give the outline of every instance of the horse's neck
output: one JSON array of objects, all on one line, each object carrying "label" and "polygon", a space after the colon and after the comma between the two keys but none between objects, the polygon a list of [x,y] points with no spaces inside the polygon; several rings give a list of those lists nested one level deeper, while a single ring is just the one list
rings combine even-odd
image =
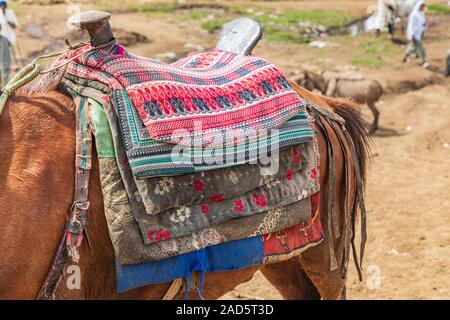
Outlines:
[{"label": "horse's neck", "polygon": [[0,159],[0,175],[2,180],[0,184],[0,250],[0,299],[3,295],[10,298],[34,298],[47,272],[64,228],[66,212],[71,203],[73,178],[71,174],[74,158],[74,141],[73,131],[74,125],[73,110],[69,100],[61,94],[54,93],[39,97],[18,97],[9,102],[0,118]]},{"label": "horse's neck", "polygon": [[[73,102],[64,95],[55,92],[33,97],[17,97],[11,100],[0,117],[0,142],[2,146],[0,150],[0,180],[0,201],[2,205],[0,210],[0,297],[34,299],[48,271],[65,227],[67,214],[72,201],[74,185],[75,130]],[[107,237],[107,227],[97,223],[96,216],[101,216],[101,195],[91,183],[93,223],[91,230],[94,244],[98,247],[99,235]],[[105,256],[112,251],[111,244],[107,242],[101,250],[96,246],[96,256],[93,260],[89,252],[83,254],[85,258],[80,265],[82,274],[86,274],[86,281],[90,281],[87,270],[96,270],[95,261],[98,257],[110,261]],[[61,289],[65,296],[77,296],[81,298],[86,296],[85,290],[64,290],[65,284],[62,280]],[[98,180],[98,169],[95,167],[93,178]],[[97,264],[104,267],[102,263]]]}]

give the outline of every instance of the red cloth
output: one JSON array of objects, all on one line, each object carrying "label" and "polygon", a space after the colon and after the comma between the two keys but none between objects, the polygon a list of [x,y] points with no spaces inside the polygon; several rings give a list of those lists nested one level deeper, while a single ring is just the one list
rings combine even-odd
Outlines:
[{"label": "red cloth", "polygon": [[[130,54],[121,46],[117,45],[114,54],[100,49],[80,57],[68,65],[66,72],[75,76],[101,82],[113,90],[124,90],[131,103],[137,110],[151,137],[156,140],[187,145],[192,145],[191,139],[184,140],[189,134],[193,135],[192,140],[203,146],[220,146],[224,144],[223,129],[229,130],[228,135],[233,134],[234,139],[233,143],[245,143],[247,134],[253,137],[265,136],[268,130],[278,128],[288,120],[304,110],[304,102],[292,88],[279,68],[264,59],[252,55],[246,56],[215,49],[210,51],[187,57],[172,64],[165,64],[158,61]],[[89,45],[75,51],[72,55],[91,50]]]},{"label": "red cloth", "polygon": [[320,198],[320,194],[316,193],[310,197],[311,203],[311,217],[306,221],[300,224],[287,229],[276,232],[263,236],[264,246],[264,257],[277,255],[287,254],[305,247],[311,244],[316,243],[322,239],[323,235],[323,230],[320,221],[319,206]]}]

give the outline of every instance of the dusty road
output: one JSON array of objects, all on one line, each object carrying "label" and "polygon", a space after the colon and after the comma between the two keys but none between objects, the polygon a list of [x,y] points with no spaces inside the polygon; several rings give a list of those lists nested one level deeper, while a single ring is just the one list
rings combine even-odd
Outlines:
[{"label": "dusty road", "polygon": [[[406,65],[400,62],[403,48],[388,41],[385,36],[375,39],[374,35],[361,35],[355,38],[347,36],[324,37],[333,46],[322,49],[291,42],[273,42],[264,38],[255,52],[275,62],[288,74],[294,76],[296,71],[305,68],[320,70],[331,69],[340,70],[357,69],[367,77],[379,80],[387,92],[379,103],[381,131],[374,137],[373,158],[367,181],[368,235],[365,263],[366,278],[362,284],[357,281],[354,268],[349,268],[348,299],[450,299],[450,146],[450,80],[435,72],[421,69],[417,64]],[[149,37],[147,42],[130,43],[129,49],[135,53],[164,59],[170,56],[167,52],[182,55],[194,49],[213,47],[218,35],[205,30],[205,24],[224,14],[220,9],[197,9],[180,12],[115,12],[111,24],[123,32],[134,32]],[[62,39],[68,32],[64,21],[75,9],[66,5],[54,5],[41,10],[34,6],[17,6],[21,25],[19,33],[22,55],[28,57],[53,45],[56,39]],[[315,10],[323,8],[330,10],[343,10],[356,16],[364,14],[368,5],[376,1],[301,1],[301,5],[294,2],[267,2],[221,1],[233,5],[260,5],[278,10]],[[429,18],[433,21],[426,35],[425,43],[430,63],[442,71],[445,57],[450,46],[450,15],[430,14]],[[224,298],[280,298],[278,292],[258,273],[250,282],[237,288]],[[363,107],[364,114],[370,119],[368,109]],[[92,8],[92,5],[83,4],[81,8]]]}]

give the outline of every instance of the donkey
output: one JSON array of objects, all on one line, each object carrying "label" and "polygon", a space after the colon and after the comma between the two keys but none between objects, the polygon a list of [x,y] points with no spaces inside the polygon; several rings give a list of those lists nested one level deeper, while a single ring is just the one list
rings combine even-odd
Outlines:
[{"label": "donkey", "polygon": [[328,96],[334,96],[344,98],[349,98],[360,104],[367,104],[373,115],[373,121],[369,128],[369,133],[373,134],[378,130],[379,112],[375,104],[381,97],[383,93],[383,89],[381,85],[378,81],[365,79],[358,75],[342,75],[332,72],[324,72],[323,74],[319,74],[309,71],[304,71],[303,77],[296,81],[310,91],[315,89]]},{"label": "donkey", "polygon": [[[0,118],[0,199],[0,299],[34,299],[43,283],[64,230],[68,209],[71,204],[74,187],[74,160],[75,156],[74,113],[75,106],[71,98],[54,85],[34,93],[20,92],[9,100]],[[204,289],[206,299],[217,299],[239,285],[251,279],[254,273],[259,269],[285,299],[345,299],[345,281],[349,249],[355,234],[356,207],[361,199],[357,193],[356,172],[360,170],[363,183],[365,177],[369,138],[365,129],[365,123],[350,101],[319,96],[291,83],[296,92],[302,97],[327,110],[335,112],[345,119],[348,139],[338,123],[324,121],[321,127],[317,126],[320,157],[320,218],[325,231],[324,242],[307,250],[299,256],[280,263],[230,272],[209,273],[205,276]],[[81,244],[80,253],[81,288],[71,290],[67,285],[71,274],[65,274],[53,296],[58,299],[161,299],[169,287],[170,283],[137,288],[121,294],[116,293],[115,258],[104,215],[98,165],[94,158],[90,184],[90,222],[87,232],[90,240]],[[329,227],[330,210],[328,199],[334,192],[338,230]],[[329,162],[335,162],[335,188],[329,189]],[[357,157],[352,156],[352,148],[356,151]]]}]

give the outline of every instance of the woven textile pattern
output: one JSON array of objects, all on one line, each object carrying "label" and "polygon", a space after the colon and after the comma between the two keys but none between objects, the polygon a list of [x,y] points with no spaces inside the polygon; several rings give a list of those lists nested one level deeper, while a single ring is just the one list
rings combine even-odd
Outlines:
[{"label": "woven textile pattern", "polygon": [[[80,77],[100,81],[113,90],[124,89],[127,93],[153,139],[175,143],[182,143],[187,133],[192,135],[190,141],[201,146],[223,145],[223,130],[237,131],[235,143],[243,143],[238,139],[251,135],[261,136],[266,134],[267,129],[277,128],[304,109],[302,100],[292,89],[284,76],[277,67],[263,59],[253,56],[245,56],[219,50],[214,50],[185,58],[173,64],[164,64],[155,60],[129,54],[122,46],[116,45],[114,52],[99,50],[89,53],[69,64],[67,72]],[[74,52],[74,55],[91,47],[85,46]]]},{"label": "woven textile pattern", "polygon": [[166,176],[220,169],[248,163],[256,163],[258,159],[302,143],[310,140],[313,134],[310,123],[310,117],[303,111],[291,118],[275,131],[271,130],[267,136],[249,138],[245,143],[238,145],[209,148],[204,148],[193,146],[184,146],[181,153],[172,151],[181,146],[152,139],[133,105],[124,90],[115,90],[112,94],[112,101],[115,105],[120,120],[120,127],[129,163],[134,173],[137,178],[145,178],[155,176]]},{"label": "woven textile pattern", "polygon": [[[312,139],[311,119],[305,112],[305,102],[294,92],[278,68],[263,59],[252,56],[245,56],[218,50],[214,50],[185,58],[172,64],[165,64],[155,60],[129,54],[121,45],[116,45],[112,51],[99,50],[87,53],[69,64],[65,74],[86,84],[103,84],[111,92],[107,103],[113,105],[119,117],[119,122],[128,160],[136,178],[141,179],[158,176],[166,176],[213,170],[249,163]],[[73,52],[71,56],[88,51],[91,46],[85,46]],[[182,153],[175,152],[182,146]]]},{"label": "woven textile pattern", "polygon": [[[97,152],[103,156],[99,159],[101,180],[104,197],[105,210],[111,238],[120,264],[130,264],[148,261],[156,261],[226,242],[280,231],[306,221],[311,213],[308,197],[318,190],[318,181],[315,138],[310,142],[283,152],[280,156],[281,165],[279,175],[264,177],[254,173],[255,179],[248,177],[249,165],[239,166],[203,174],[184,175],[170,178],[159,178],[140,180],[134,180],[129,165],[124,163],[125,156],[119,133],[117,117],[112,109],[107,106],[102,98],[102,94],[95,94],[92,90],[84,92],[98,101],[103,101],[112,132],[108,133],[106,127],[95,127]],[[164,233],[153,232],[143,225],[139,227],[140,221],[152,218],[146,212],[143,201],[159,205],[153,209],[164,215],[167,209],[184,205],[191,210],[192,218],[196,215],[193,204],[205,202],[198,195],[206,195],[206,200],[210,199],[220,200],[215,189],[221,187],[220,194],[223,199],[231,199],[260,185],[271,185],[273,189],[279,186],[284,176],[285,183],[292,183],[295,175],[294,170],[297,166],[305,175],[305,182],[310,181],[307,194],[299,193],[304,199],[282,207],[269,209],[269,202],[265,203],[266,211],[250,215],[246,215],[217,224],[178,238],[163,239]],[[105,122],[99,104],[93,104],[95,124]],[[134,182],[153,181],[157,182],[146,191],[139,192]],[[298,242],[289,240],[289,247],[281,246],[291,254],[298,249]],[[198,216],[202,216],[211,203],[199,207]],[[251,197],[260,205],[264,205],[264,199]],[[172,184],[167,185],[161,182],[173,180],[173,188],[167,188]],[[99,143],[113,139],[115,153],[110,143]],[[274,234],[275,238],[284,241],[285,236]],[[211,207],[208,211],[211,218],[216,210]],[[212,203],[216,205],[226,205],[226,201]],[[153,243],[148,244],[149,236],[152,236]],[[236,204],[233,200],[233,208],[239,209]],[[245,211],[245,205],[243,201],[241,206]]]},{"label": "woven textile pattern", "polygon": [[[106,140],[106,126],[98,148],[104,147],[100,163],[106,216],[119,263],[124,264],[154,261],[245,238],[260,237],[274,257],[279,254],[296,255],[295,251],[321,239],[321,233],[312,241],[301,236],[311,211],[308,199],[318,191],[316,148],[311,119],[303,109],[307,102],[300,99],[277,68],[263,59],[216,50],[189,57],[171,65],[129,54],[119,44],[110,51],[92,51],[70,63],[66,71],[65,83],[83,97],[88,97],[99,110],[103,107],[111,129],[110,137]],[[268,156],[278,164],[276,172],[258,179],[245,179],[245,173],[253,160],[262,160],[263,156]],[[161,211],[151,201],[153,193],[170,198],[169,207]],[[206,154],[219,159],[231,157],[234,161],[230,163],[191,162],[199,156],[203,160]],[[202,194],[185,203],[178,195],[187,187],[190,193]],[[231,182],[222,184],[209,177],[214,172],[221,172]],[[173,158],[173,148],[182,146],[185,153],[178,158]],[[280,155],[284,155],[287,160],[277,177]],[[106,123],[105,115],[99,113],[95,123]],[[232,187],[231,193],[225,186],[238,183],[239,195]],[[72,53],[76,55],[91,48],[87,46]],[[174,181],[192,179],[186,186]],[[152,180],[156,181],[156,188],[147,188]],[[273,128],[279,134],[272,136]],[[124,228],[123,223],[134,231]],[[236,170],[242,174],[232,175]]]}]

